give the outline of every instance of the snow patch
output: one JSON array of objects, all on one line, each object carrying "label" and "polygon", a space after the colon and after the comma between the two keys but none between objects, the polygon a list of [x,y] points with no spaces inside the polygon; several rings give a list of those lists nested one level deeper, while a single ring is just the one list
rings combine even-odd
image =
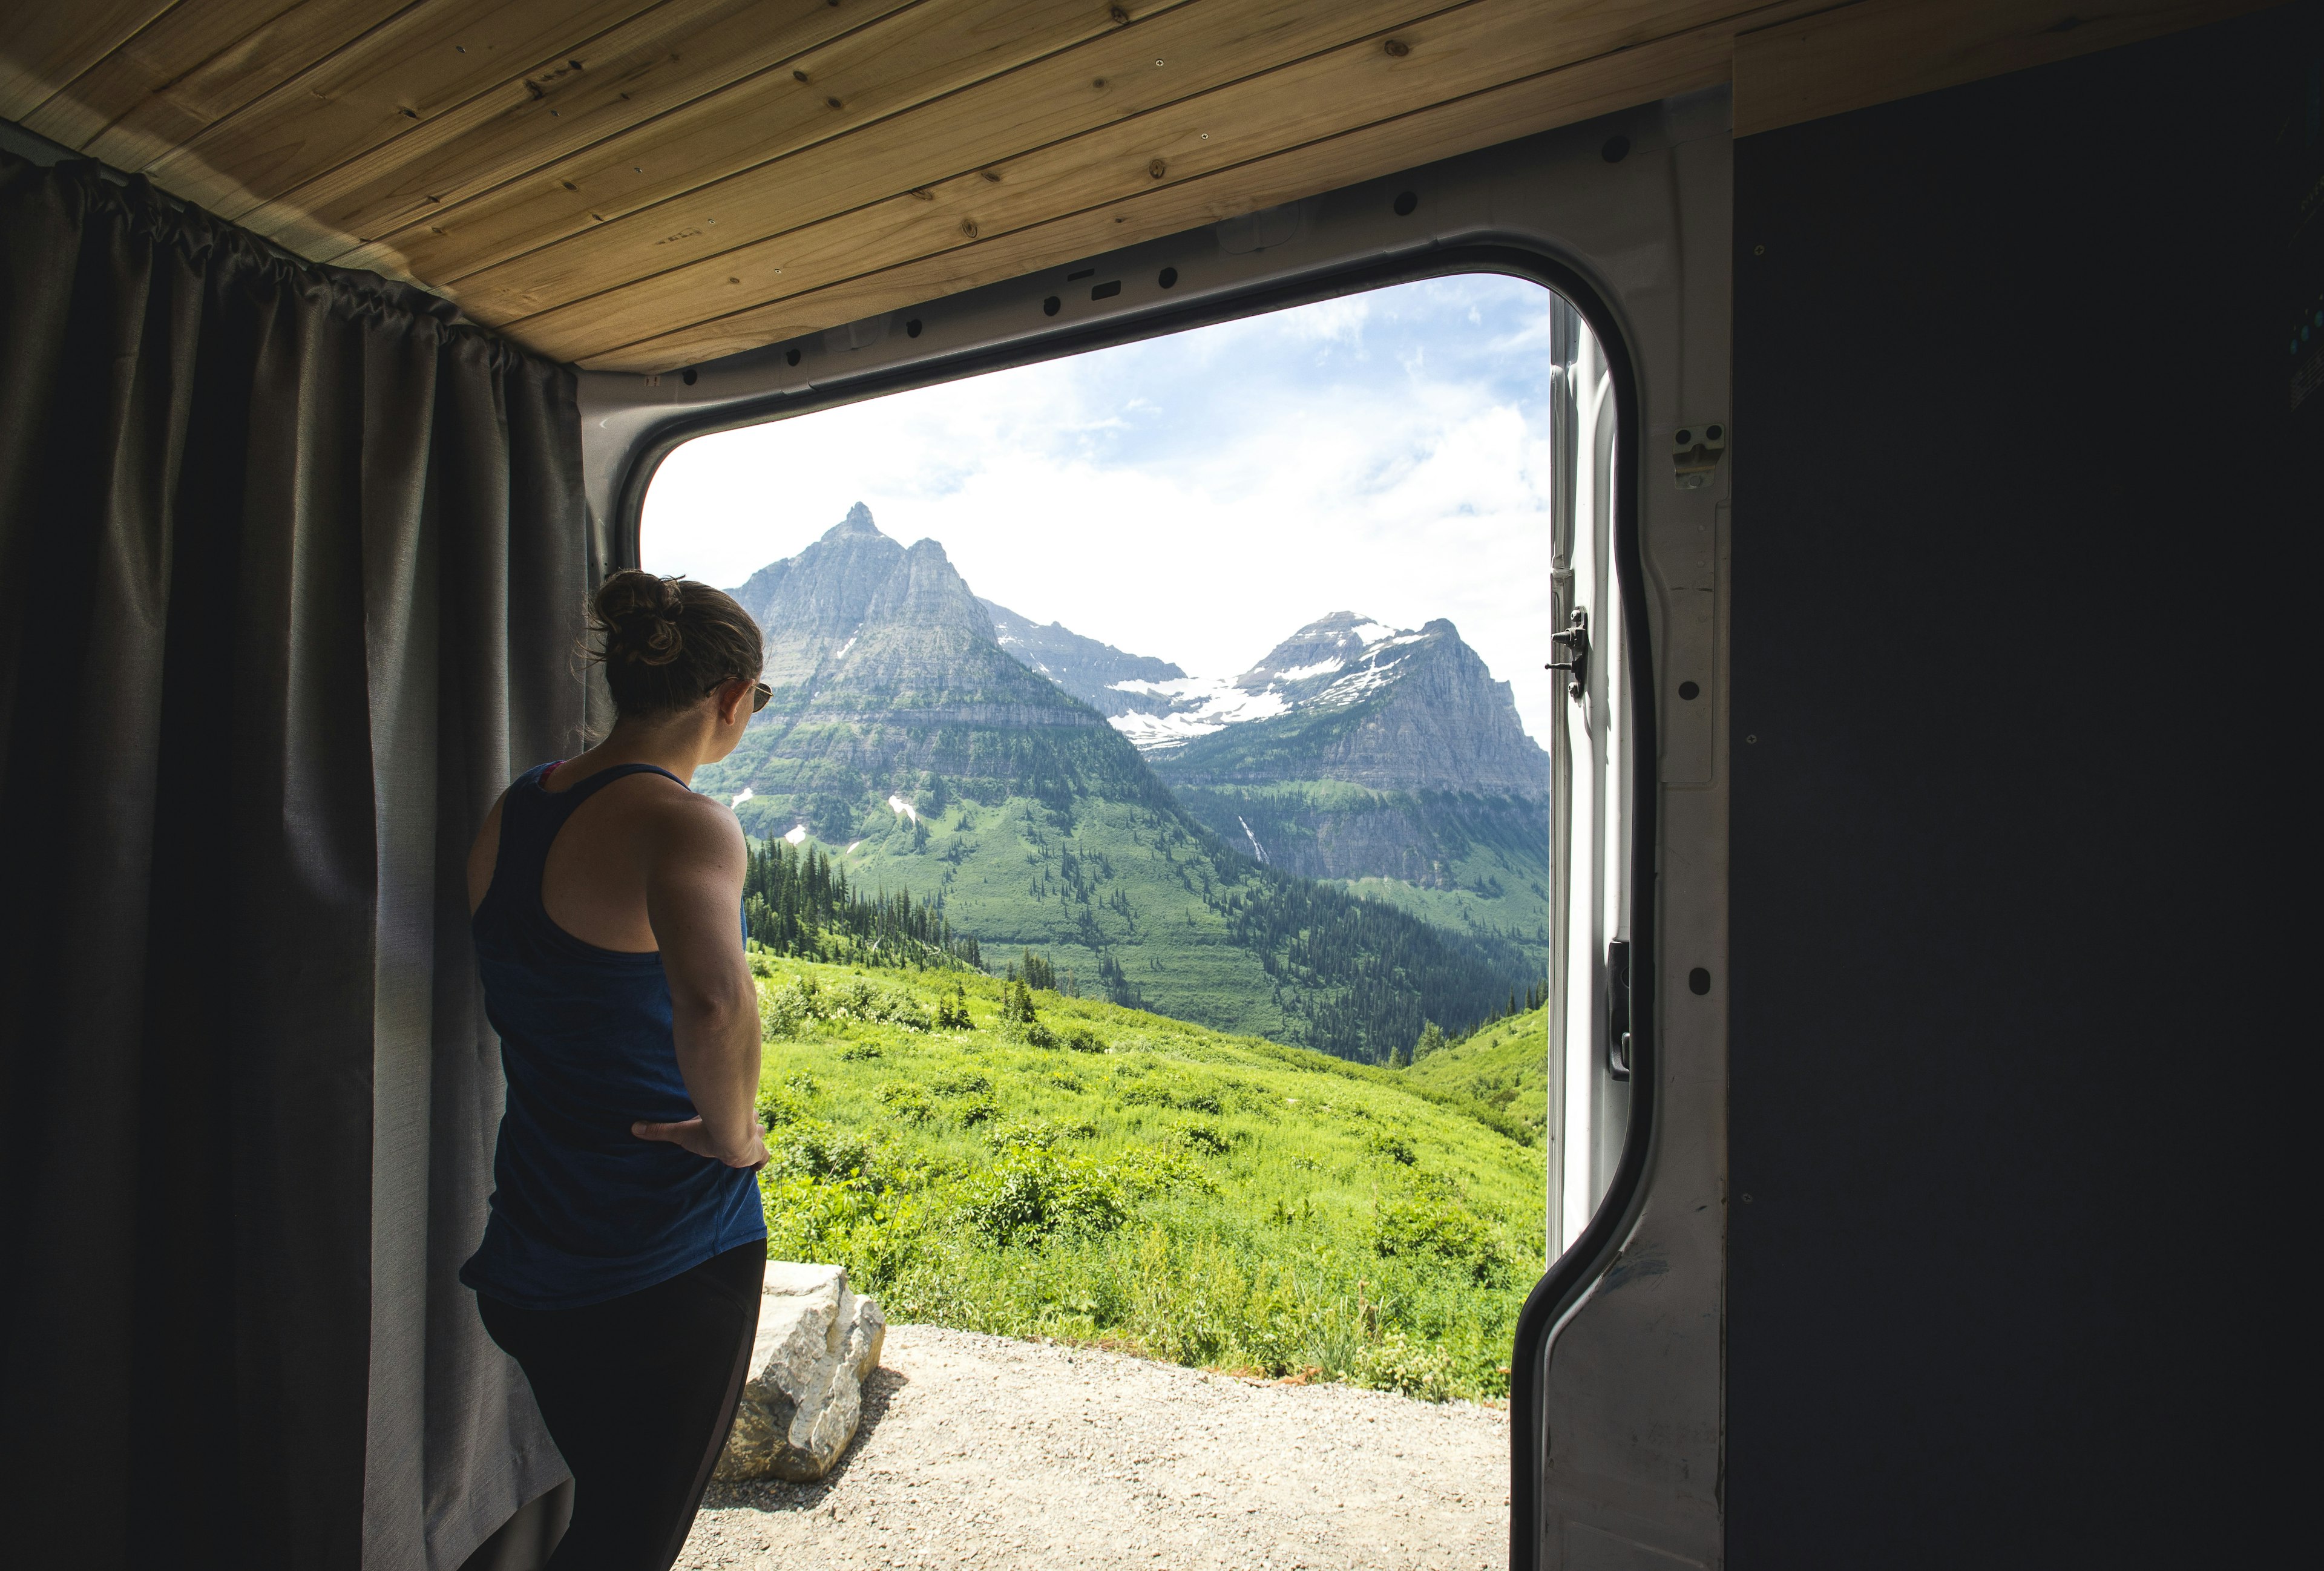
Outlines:
[{"label": "snow patch", "polygon": [[786,842],[794,846],[801,846],[807,839],[808,835],[807,828],[803,823],[795,827],[782,837]]},{"label": "snow patch", "polygon": [[835,652],[833,657],[835,661],[844,659],[857,641],[856,636],[851,636]]},{"label": "snow patch", "polygon": [[916,809],[909,803],[902,799],[899,795],[892,793],[887,802],[893,813],[908,817],[916,827],[919,823]]},{"label": "snow patch", "polygon": [[752,788],[746,787],[739,793],[733,797],[730,802],[730,808],[738,808],[743,803],[752,799],[755,793]]},{"label": "snow patch", "polygon": [[1370,663],[1336,680],[1314,700],[1318,707],[1342,707],[1355,702],[1397,679],[1396,672],[1403,661],[1398,659]]},{"label": "snow patch", "polygon": [[1346,663],[1343,659],[1334,658],[1314,664],[1278,672],[1276,679],[1284,682],[1296,682],[1312,679],[1341,670]]},{"label": "snow patch", "polygon": [[861,839],[856,841],[850,843],[846,848],[846,853],[851,854],[863,843]]},{"label": "snow patch", "polygon": [[1352,635],[1367,646],[1396,636],[1396,630],[1374,622],[1360,624],[1351,630]]}]

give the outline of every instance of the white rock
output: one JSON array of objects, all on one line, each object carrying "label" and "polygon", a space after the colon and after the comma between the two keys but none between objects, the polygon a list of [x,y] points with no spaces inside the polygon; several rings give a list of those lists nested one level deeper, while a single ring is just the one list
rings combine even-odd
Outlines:
[{"label": "white rock", "polygon": [[874,1300],[853,1294],[840,1266],[770,1261],[766,1265],[760,1319],[746,1387],[715,1474],[721,1482],[774,1475],[794,1482],[812,1481],[827,1473],[853,1437],[861,1419],[861,1382],[878,1363],[884,1337],[885,1320]]}]

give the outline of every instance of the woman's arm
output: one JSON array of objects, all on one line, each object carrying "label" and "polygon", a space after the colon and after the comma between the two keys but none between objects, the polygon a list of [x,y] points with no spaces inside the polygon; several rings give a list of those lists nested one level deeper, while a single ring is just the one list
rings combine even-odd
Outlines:
[{"label": "woman's arm", "polygon": [[638,1123],[632,1132],[641,1138],[670,1141],[699,1155],[738,1167],[757,1167],[767,1159],[754,1108],[761,1067],[761,1030],[755,987],[745,956],[739,916],[747,861],[744,836],[733,812],[707,798],[671,793],[655,813],[647,884],[648,911],[672,997],[677,1062],[698,1117],[675,1123]]}]

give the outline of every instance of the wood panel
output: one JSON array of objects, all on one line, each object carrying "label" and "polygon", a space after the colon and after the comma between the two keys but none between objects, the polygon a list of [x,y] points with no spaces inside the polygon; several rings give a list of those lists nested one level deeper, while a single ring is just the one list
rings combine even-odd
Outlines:
[{"label": "wood panel", "polygon": [[[678,319],[709,318],[925,255],[1240,165],[1278,150],[1289,150],[1616,51],[1637,41],[1637,18],[1593,16],[1583,4],[1523,10],[1475,3],[1366,39],[1027,153],[985,165],[895,198],[521,319],[519,334],[571,357],[593,356],[645,336],[639,329]],[[1729,12],[1722,39],[1733,36],[1733,0],[1683,0],[1659,8],[1655,20],[1686,12],[1695,23]],[[488,319],[499,302],[473,287],[480,279],[458,286],[464,308]],[[1561,11],[1574,17],[1565,26],[1544,25]]]},{"label": "wood panel", "polygon": [[206,0],[201,4],[177,4],[26,118],[29,129],[121,169],[139,171],[341,47],[348,38],[389,19],[410,0]]},{"label": "wood panel", "polygon": [[514,180],[747,78],[784,66],[809,50],[919,2],[914,0],[671,0],[551,62],[547,69],[504,83],[332,170],[307,180],[242,219],[289,245],[318,254],[340,254],[358,240],[433,220],[467,199]]},{"label": "wood panel", "polygon": [[2103,9],[2063,0],[1860,0],[1853,5],[1738,38],[1734,70],[1734,132],[1748,134],[2010,72],[2264,8],[2276,0],[2108,0]]},{"label": "wood panel", "polygon": [[[986,54],[982,78],[918,46],[919,31],[932,21],[973,34],[991,0],[930,0],[912,12],[687,108],[393,235],[344,259],[350,265],[391,267],[451,284],[503,260],[530,254],[568,236],[586,236],[583,250],[614,254],[625,242],[662,267],[680,259],[657,248],[686,241],[665,212],[615,228],[611,225],[799,149],[819,146],[861,126],[878,125],[912,146],[957,134],[964,98],[1011,152],[1027,144],[1009,97],[991,92],[993,70],[1050,56],[1107,32],[1131,38],[1137,30],[1083,0],[1012,7],[1009,18],[1023,23],[1050,14],[1050,29],[998,32],[1015,45],[998,59]],[[868,173],[850,185],[849,205],[894,192]],[[1148,4],[1144,13],[1168,17],[1174,10],[1215,14],[1234,8],[1212,0],[1199,8],[1174,0],[1171,8]],[[504,318],[575,296],[531,297],[498,311]],[[954,96],[920,116],[899,116],[897,112],[946,92]],[[779,190],[793,176],[761,180],[744,188],[754,195]],[[822,164],[844,168],[853,155],[836,148]],[[1250,8],[1275,14],[1291,0],[1267,0]],[[692,217],[689,224],[714,228],[715,212]],[[733,134],[736,124],[754,128],[747,139]],[[1392,0],[1406,9],[1424,0]]]},{"label": "wood panel", "polygon": [[795,336],[1695,88],[1733,80],[1738,131],[1765,130],[2258,9],[2264,0],[2114,0],[2092,16],[2055,0],[23,0],[0,12],[0,117],[154,181],[317,259],[378,269],[437,289],[534,349],[604,367],[655,371]]},{"label": "wood panel", "polygon": [[1111,248],[1156,238],[1430,161],[1450,157],[1632,106],[1657,96],[1714,86],[1726,79],[1733,35],[1729,28],[1707,28],[1577,63],[1328,139],[952,251],[587,357],[579,363],[592,369],[650,372],[696,362],[1008,279]]},{"label": "wood panel", "polygon": [[483,5],[473,0],[419,0],[146,167],[156,181],[228,218],[237,218],[272,197],[511,78],[533,74],[646,7],[646,0],[508,0]]},{"label": "wood panel", "polygon": [[168,7],[169,0],[86,0],[69,5],[40,0],[19,0],[14,7],[0,12],[0,116],[22,122],[50,97],[124,44]]}]

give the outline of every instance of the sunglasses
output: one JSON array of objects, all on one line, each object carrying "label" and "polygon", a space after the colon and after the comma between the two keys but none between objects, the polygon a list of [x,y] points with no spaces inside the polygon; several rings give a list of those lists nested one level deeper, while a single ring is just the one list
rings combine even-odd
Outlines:
[{"label": "sunglasses", "polygon": [[[772,688],[761,679],[752,684],[752,713],[755,714],[763,710],[771,698]],[[706,695],[715,693],[722,683],[705,689]]]}]

